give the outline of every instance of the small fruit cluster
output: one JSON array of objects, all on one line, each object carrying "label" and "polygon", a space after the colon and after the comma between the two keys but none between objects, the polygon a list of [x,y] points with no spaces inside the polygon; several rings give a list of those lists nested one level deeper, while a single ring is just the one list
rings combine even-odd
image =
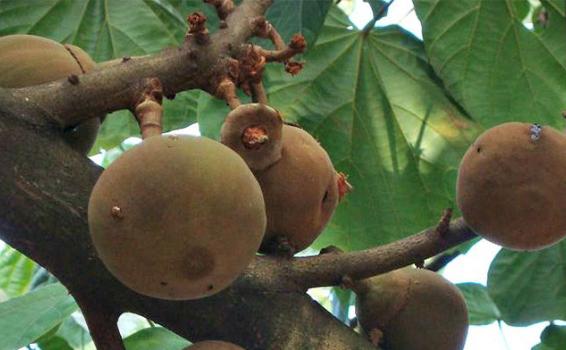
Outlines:
[{"label": "small fruit cluster", "polygon": [[338,175],[325,151],[308,133],[297,127],[285,125],[276,109],[260,104],[249,104],[237,107],[227,117],[221,132],[221,142],[202,137],[163,135],[150,137],[126,152],[103,172],[92,191],[88,212],[89,226],[93,243],[100,258],[111,273],[124,284],[141,294],[164,299],[197,299],[217,293],[231,284],[253,260],[258,250],[265,253],[279,252],[270,248],[275,239],[293,253],[304,249],[318,236],[332,215],[338,201]]}]

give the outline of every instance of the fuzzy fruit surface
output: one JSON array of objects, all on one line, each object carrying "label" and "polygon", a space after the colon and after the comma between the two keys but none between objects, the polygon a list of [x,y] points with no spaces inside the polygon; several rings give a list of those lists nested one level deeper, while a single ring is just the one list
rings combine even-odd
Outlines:
[{"label": "fuzzy fruit surface", "polygon": [[241,347],[231,343],[222,341],[203,341],[194,344],[184,349],[185,350],[246,350]]},{"label": "fuzzy fruit surface", "polygon": [[531,124],[514,122],[499,125],[484,132],[470,147],[461,161],[457,184],[457,202],[467,224],[483,237],[490,241],[508,248],[518,250],[533,250],[540,249],[555,243],[566,235],[566,173],[566,137],[551,127],[543,127],[538,140],[531,139]]},{"label": "fuzzy fruit surface", "polygon": [[[72,45],[63,45],[55,41],[38,36],[18,34],[0,37],[0,87],[9,88],[19,88],[42,84],[68,77],[72,74],[79,75],[91,71],[96,65],[89,55],[81,49]],[[99,118],[90,118],[77,126],[64,131],[64,139],[72,148],[82,154],[88,154],[96,138],[100,123]]]},{"label": "fuzzy fruit surface", "polygon": [[281,159],[263,171],[255,173],[264,194],[268,222],[262,252],[270,253],[266,248],[273,239],[278,236],[283,236],[287,238],[289,243],[297,252],[306,248],[316,239],[330,219],[338,203],[338,180],[336,172],[327,153],[310,134],[299,128],[283,124]]},{"label": "fuzzy fruit surface", "polygon": [[178,136],[162,136],[150,137],[126,152],[106,169],[96,183],[90,198],[88,212],[89,228],[96,251],[110,272],[124,284],[141,294],[164,299],[195,299],[214,294],[231,284],[253,259],[263,237],[266,224],[265,208],[260,187],[244,161],[228,147],[204,137]]},{"label": "fuzzy fruit surface", "polygon": [[467,308],[463,296],[457,288],[441,276],[428,270],[411,268],[405,268],[357,282],[355,290],[357,294],[356,309],[356,314],[364,332],[368,334],[374,329],[379,329],[383,334],[382,345],[385,350],[460,350],[464,347],[468,326]]}]

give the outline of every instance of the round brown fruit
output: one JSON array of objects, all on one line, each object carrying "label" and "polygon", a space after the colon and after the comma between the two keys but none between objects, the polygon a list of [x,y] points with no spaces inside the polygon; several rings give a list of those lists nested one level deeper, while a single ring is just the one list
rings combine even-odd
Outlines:
[{"label": "round brown fruit", "polygon": [[195,299],[214,294],[231,284],[254,258],[263,236],[266,224],[265,208],[260,187],[242,158],[227,147],[210,139],[187,136],[163,136],[150,137],[126,152],[103,172],[92,191],[88,209],[88,217],[91,236],[99,256],[110,272],[125,285],[142,294],[165,299]]},{"label": "round brown fruit", "polygon": [[549,127],[541,127],[535,124],[512,122],[499,125],[486,131],[473,143],[464,156],[460,165],[457,186],[457,202],[467,224],[484,238],[507,248],[519,250],[533,250],[540,249],[555,243],[566,235],[566,184],[564,180],[566,176],[566,139],[561,133]]},{"label": "round brown fruit", "polygon": [[[46,38],[30,35],[17,34],[0,37],[0,87],[9,88],[19,88],[42,84],[67,77],[72,74],[79,75],[91,71],[96,65],[89,55],[81,49],[72,45],[63,45],[55,41]],[[75,126],[64,131],[64,138],[71,147],[82,154],[87,155],[95,141],[100,124],[100,118],[91,118]]]},{"label": "round brown fruit", "polygon": [[327,153],[311,135],[300,128],[284,124],[282,135],[282,152],[281,159],[266,169],[255,173],[263,192],[266,205],[267,219],[267,228],[265,237],[260,251],[266,253],[273,253],[277,248],[279,238],[284,237],[295,253],[308,247],[316,239],[330,219],[337,205],[339,199],[338,186],[338,176]]},{"label": "round brown fruit", "polygon": [[246,162],[252,171],[259,171],[266,168],[280,159],[282,146],[281,139],[283,122],[278,112],[274,109],[266,105],[257,103],[251,103],[238,106],[228,114],[221,128],[221,142],[236,151]]},{"label": "round brown fruit", "polygon": [[184,349],[185,350],[246,350],[241,347],[237,345],[228,342],[220,341],[202,341],[194,344]]},{"label": "round brown fruit", "polygon": [[361,327],[366,335],[375,341],[379,340],[386,349],[393,350],[460,350],[464,347],[468,326],[467,308],[463,296],[455,286],[438,274],[424,269],[405,268],[367,279],[355,282],[354,289],[357,295],[356,308],[356,314]]}]

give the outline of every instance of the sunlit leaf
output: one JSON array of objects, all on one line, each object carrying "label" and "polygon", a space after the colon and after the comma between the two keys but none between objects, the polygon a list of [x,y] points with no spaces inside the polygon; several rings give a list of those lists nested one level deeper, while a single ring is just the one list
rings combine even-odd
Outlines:
[{"label": "sunlit leaf", "polygon": [[454,183],[460,158],[477,133],[477,127],[463,116],[455,105],[447,98],[428,64],[421,43],[409,34],[395,27],[376,29],[367,35],[343,26],[348,23],[333,14],[331,10],[332,25],[325,27],[319,38],[317,46],[305,55],[306,66],[299,76],[290,77],[277,66],[269,66],[268,82],[270,102],[289,120],[298,122],[315,136],[329,153],[337,169],[347,173],[354,189],[339,206],[334,218],[318,242],[318,247],[333,244],[348,249],[359,249],[400,238],[435,224],[445,207],[453,207],[454,189],[445,183]]},{"label": "sunlit leaf", "polygon": [[557,5],[556,11],[561,11],[559,15],[553,15],[546,33],[539,33],[526,29],[517,15],[513,0],[472,0],[464,1],[442,0],[414,0],[416,12],[423,24],[423,34],[426,49],[430,62],[448,90],[472,117],[477,120],[486,128],[510,120],[546,123],[556,126],[562,126],[561,112],[566,104],[566,50],[566,44],[562,41],[564,30],[564,6],[562,1],[547,1]]}]

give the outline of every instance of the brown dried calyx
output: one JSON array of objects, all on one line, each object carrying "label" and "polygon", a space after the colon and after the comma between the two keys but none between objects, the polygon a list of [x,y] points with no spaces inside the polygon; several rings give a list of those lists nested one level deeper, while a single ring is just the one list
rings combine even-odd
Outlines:
[{"label": "brown dried calyx", "polygon": [[460,350],[464,348],[468,325],[467,308],[463,297],[458,288],[442,277],[432,271],[408,267],[364,280],[354,282],[353,290],[357,294],[356,309],[356,315],[363,331],[375,345],[379,345],[388,350]]},{"label": "brown dried calyx", "polygon": [[228,114],[221,129],[221,142],[237,152],[246,162],[252,171],[260,171],[268,167],[280,159],[282,146],[281,139],[283,122],[279,113],[274,109],[266,105],[257,103],[251,103],[238,106]]},{"label": "brown dried calyx", "polygon": [[188,136],[152,136],[126,152],[106,169],[97,181],[89,201],[88,218],[91,237],[99,257],[111,273],[126,286],[141,294],[158,298],[175,300],[200,298],[214,294],[231,284],[254,258],[264,235],[266,224],[265,206],[259,184],[243,160],[229,148],[213,140]]},{"label": "brown dried calyx", "polygon": [[[76,46],[67,44],[63,45],[55,41],[38,36],[17,34],[0,37],[0,87],[9,88],[19,88],[42,84],[68,77],[70,84],[80,84],[79,76],[94,69],[96,64],[85,51]],[[102,117],[95,117],[86,120],[78,125],[65,129],[62,136],[70,146],[80,153],[87,155],[95,141]]]},{"label": "brown dried calyx", "polygon": [[320,234],[332,216],[340,198],[338,186],[342,178],[335,170],[327,153],[312,136],[300,128],[288,125],[283,125],[281,159],[262,171],[256,171],[255,174],[261,186],[265,201],[268,221],[266,234],[260,251],[264,253],[277,254],[287,250],[286,254],[298,252],[309,246]]},{"label": "brown dried calyx", "polygon": [[204,341],[196,343],[184,349],[185,350],[246,350],[239,346],[232,343],[221,341],[212,341]]},{"label": "brown dried calyx", "polygon": [[566,236],[566,181],[566,155],[563,151],[566,147],[566,139],[563,134],[549,127],[526,123],[513,122],[500,125],[485,131],[470,147],[461,161],[457,184],[457,202],[467,224],[483,237],[507,248],[519,250],[533,250],[540,249],[555,243]]}]

